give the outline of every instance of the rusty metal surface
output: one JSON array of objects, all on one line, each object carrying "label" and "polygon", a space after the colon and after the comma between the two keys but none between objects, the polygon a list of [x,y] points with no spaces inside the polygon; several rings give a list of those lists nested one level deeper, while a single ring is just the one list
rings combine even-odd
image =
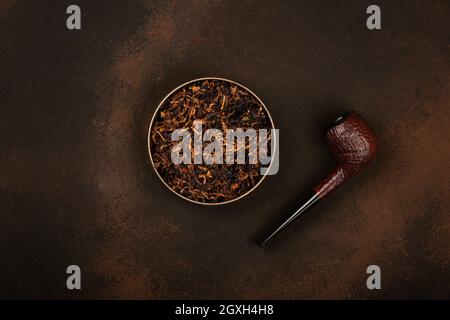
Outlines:
[{"label": "rusty metal surface", "polygon": [[[370,32],[364,27],[368,1],[239,1],[239,5],[230,1],[77,1],[82,10],[82,31],[69,32],[65,27],[67,1],[7,1],[0,1],[0,245],[0,298],[441,298],[450,298],[450,141],[450,102],[449,1],[377,1],[382,10],[382,31]],[[151,170],[145,143],[148,123],[161,97],[181,83],[201,76],[219,76],[235,80],[251,88],[269,107],[281,137],[280,171],[243,200],[221,207],[202,207],[180,199],[165,188]],[[379,153],[370,168],[327,199],[263,251],[254,241],[274,220],[284,216],[301,193],[327,174],[333,160],[327,149],[322,128],[340,112],[352,109],[364,115],[378,135]],[[82,267],[82,290],[74,292],[65,289],[65,269],[70,263]],[[382,270],[382,291],[368,291],[365,286],[367,265],[378,264]]]}]

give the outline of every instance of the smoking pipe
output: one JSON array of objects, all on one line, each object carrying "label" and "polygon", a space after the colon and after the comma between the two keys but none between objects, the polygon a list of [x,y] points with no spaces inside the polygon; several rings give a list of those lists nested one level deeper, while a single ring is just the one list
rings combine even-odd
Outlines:
[{"label": "smoking pipe", "polygon": [[309,196],[296,211],[268,236],[260,244],[261,247],[265,246],[273,237],[299,217],[303,215],[316,203],[324,199],[335,190],[364,169],[370,162],[374,156],[376,151],[376,139],[366,120],[354,111],[350,111],[340,116],[327,127],[326,134],[328,145],[337,163],[336,168],[321,182],[315,187]]}]

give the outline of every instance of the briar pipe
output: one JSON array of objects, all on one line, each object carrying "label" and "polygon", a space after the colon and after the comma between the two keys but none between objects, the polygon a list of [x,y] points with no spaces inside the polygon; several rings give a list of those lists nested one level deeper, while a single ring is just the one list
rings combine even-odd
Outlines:
[{"label": "briar pipe", "polygon": [[287,219],[276,229],[259,244],[264,247],[273,237],[299,217],[303,215],[316,203],[325,198],[335,190],[364,169],[370,162],[374,156],[376,151],[376,139],[366,120],[354,111],[350,111],[340,116],[332,123],[327,127],[326,134],[328,145],[337,163],[336,168],[330,173],[328,177],[318,184],[313,190],[307,200],[303,202],[299,209]]}]

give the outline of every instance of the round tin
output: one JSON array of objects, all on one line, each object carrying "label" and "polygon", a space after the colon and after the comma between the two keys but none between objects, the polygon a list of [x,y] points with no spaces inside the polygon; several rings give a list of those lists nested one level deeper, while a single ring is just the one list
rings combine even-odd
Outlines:
[{"label": "round tin", "polygon": [[[234,81],[228,79],[217,77],[204,77],[188,81],[180,85],[174,89],[163,98],[156,109],[153,115],[149,126],[148,135],[148,152],[153,170],[165,186],[175,194],[180,197],[193,203],[204,205],[221,205],[230,203],[241,199],[249,194],[255,190],[262,182],[265,178],[265,175],[258,181],[256,185],[245,193],[236,198],[229,200],[221,202],[210,203],[206,202],[201,202],[193,200],[182,195],[173,190],[164,180],[156,169],[153,159],[151,149],[151,132],[153,125],[154,120],[159,111],[161,107],[171,95],[180,89],[193,83],[205,80],[215,80],[227,82],[235,85],[245,90],[254,96],[263,107],[266,112],[268,116],[273,129],[275,128],[273,120],[271,115],[268,109],[261,99],[252,91],[243,85]],[[273,145],[274,147],[270,154],[275,154],[277,146],[277,140],[275,136],[273,140],[274,141]],[[272,166],[273,160],[268,167]]]}]

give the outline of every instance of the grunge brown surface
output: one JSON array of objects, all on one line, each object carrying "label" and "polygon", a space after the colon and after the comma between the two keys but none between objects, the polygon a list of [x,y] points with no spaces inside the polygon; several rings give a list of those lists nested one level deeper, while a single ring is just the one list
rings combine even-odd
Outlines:
[{"label": "grunge brown surface", "polygon": [[[67,1],[0,1],[0,236],[0,298],[238,298],[370,298],[450,298],[450,52],[449,48],[450,12],[449,1],[377,1],[382,10],[382,31],[368,31],[365,26],[367,1],[239,1],[239,5],[227,1],[81,1],[82,31],[68,31],[65,26]],[[203,76],[219,76],[240,82],[260,96],[270,110],[281,137],[280,171],[243,200],[221,207],[200,207],[175,196],[162,185],[150,168],[146,142],[149,121],[160,100],[180,83]],[[330,172],[334,163],[325,143],[324,126],[341,112],[353,109],[367,119],[378,136],[379,150],[375,160],[367,170],[315,208],[263,251],[254,241],[295,206],[301,194]],[[65,267],[74,263],[82,268],[82,291],[67,291]],[[367,265],[378,264],[382,271],[382,291],[368,291],[365,285]]]}]

